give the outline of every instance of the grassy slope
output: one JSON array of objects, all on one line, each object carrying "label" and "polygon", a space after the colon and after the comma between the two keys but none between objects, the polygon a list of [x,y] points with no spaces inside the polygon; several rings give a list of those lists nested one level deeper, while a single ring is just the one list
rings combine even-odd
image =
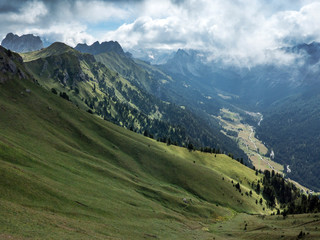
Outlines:
[{"label": "grassy slope", "polygon": [[[119,102],[128,102],[123,93],[123,92],[128,93],[129,90],[133,90],[141,99],[144,95],[128,81],[120,76],[115,72],[111,71],[105,67],[97,64],[92,56],[88,54],[83,54],[72,48],[62,43],[55,43],[47,48],[34,52],[26,53],[22,55],[28,70],[32,73],[42,86],[49,90],[54,87],[59,92],[66,92],[72,101],[81,108],[87,110],[89,107],[85,104],[83,99],[91,99],[96,97],[98,101],[103,101],[106,90],[101,88],[98,83],[102,81],[105,85],[105,88],[110,88],[114,90],[116,98]],[[64,85],[61,81],[63,77],[57,77],[56,71],[59,70],[60,76],[69,71],[69,75]],[[118,114],[114,108],[114,103],[110,101],[110,107],[109,111],[114,117]],[[121,83],[123,85],[122,92],[115,87],[116,83]],[[139,109],[133,102],[130,102],[130,106],[134,108]],[[80,78],[79,74],[86,75],[83,79]],[[111,77],[115,79],[113,83],[110,81]],[[74,88],[78,89],[79,93],[75,92]],[[73,85],[73,89],[69,88]],[[95,85],[96,90],[93,89]]]},{"label": "grassy slope", "polygon": [[36,51],[26,53],[22,53],[20,54],[23,58],[25,62],[28,62],[33,61],[40,58],[45,58],[49,56],[59,55],[63,53],[70,52],[78,52],[63,43],[59,42],[56,42],[49,46],[50,47],[45,48],[45,52],[43,49]]},{"label": "grassy slope", "polygon": [[[231,183],[231,179],[243,182],[243,190],[248,187],[247,180],[252,181],[256,178],[253,171],[223,155],[212,155],[196,152],[189,153],[186,149],[166,145],[118,127],[78,109],[74,105],[28,81],[16,79],[0,85],[0,197],[0,231],[4,237],[9,236],[24,238],[56,238],[75,238],[100,239],[121,237],[128,239],[156,236],[162,238],[205,238],[211,236],[206,227],[220,219],[230,218],[236,212],[262,213],[262,206],[254,204],[258,196],[248,197],[237,192]],[[188,199],[189,203],[183,203],[183,198]],[[27,93],[24,89],[31,89],[31,93]]]},{"label": "grassy slope", "polygon": [[[152,90],[155,86],[152,85],[158,85],[152,77],[154,77],[148,73],[146,70],[137,65],[132,59],[125,56],[112,52],[108,52],[110,53],[102,53],[94,56],[97,61],[102,63],[110,69],[119,73],[127,79],[132,82],[134,82],[139,85],[142,85],[148,92],[152,92]],[[135,80],[139,78],[139,81]]]}]

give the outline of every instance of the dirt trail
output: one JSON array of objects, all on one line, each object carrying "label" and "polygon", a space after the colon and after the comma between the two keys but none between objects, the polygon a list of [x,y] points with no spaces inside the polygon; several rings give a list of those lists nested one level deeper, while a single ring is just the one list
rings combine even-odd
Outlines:
[{"label": "dirt trail", "polygon": [[[261,153],[258,153],[258,147],[257,147],[255,142],[253,141],[252,136],[254,133],[253,127],[251,126],[250,125],[251,134],[250,132],[249,139],[253,145],[254,145],[256,154],[259,156],[260,160],[264,161],[272,170],[275,170],[275,168],[267,161],[259,154]],[[258,124],[259,125],[263,118],[262,116],[261,119]]]}]

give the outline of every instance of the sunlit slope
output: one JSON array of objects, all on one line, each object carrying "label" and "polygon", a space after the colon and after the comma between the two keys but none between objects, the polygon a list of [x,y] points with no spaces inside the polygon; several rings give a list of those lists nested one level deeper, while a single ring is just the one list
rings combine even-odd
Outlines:
[{"label": "sunlit slope", "polygon": [[[0,236],[4,238],[59,239],[118,239],[137,239],[154,237],[166,239],[175,239],[209,238],[212,233],[207,231],[206,226],[222,219],[230,218],[237,212],[261,213],[264,206],[254,203],[258,197],[254,192],[252,198],[244,193],[250,190],[249,183],[257,178],[252,170],[225,156],[191,152],[186,149],[166,145],[116,126],[76,108],[75,106],[50,92],[44,90],[27,79],[16,79],[0,84]],[[234,188],[231,180],[235,183],[242,181],[241,187],[243,195]]]}]

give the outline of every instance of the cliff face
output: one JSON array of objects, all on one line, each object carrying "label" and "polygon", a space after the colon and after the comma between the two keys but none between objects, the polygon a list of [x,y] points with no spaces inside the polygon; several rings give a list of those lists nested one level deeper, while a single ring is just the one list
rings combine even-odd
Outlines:
[{"label": "cliff face", "polygon": [[22,53],[27,52],[39,50],[43,47],[43,43],[39,36],[35,36],[31,34],[23,35],[19,37],[19,36],[12,33],[8,33],[1,43],[2,46],[13,51]]},{"label": "cliff face", "polygon": [[27,75],[25,69],[21,66],[23,65],[23,61],[21,57],[16,53],[14,53],[0,46],[0,84],[5,82],[9,80],[10,79],[17,77],[21,79],[22,78],[26,78]]}]

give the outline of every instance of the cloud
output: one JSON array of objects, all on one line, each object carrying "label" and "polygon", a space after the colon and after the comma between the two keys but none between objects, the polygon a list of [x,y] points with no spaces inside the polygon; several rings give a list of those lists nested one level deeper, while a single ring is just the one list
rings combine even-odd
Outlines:
[{"label": "cloud", "polygon": [[4,37],[9,32],[13,32],[21,35],[29,33],[39,34],[50,41],[62,41],[73,46],[79,42],[86,42],[91,43],[97,39],[89,33],[91,25],[98,24],[105,22],[118,20],[123,21],[131,17],[131,11],[128,6],[138,4],[142,1],[127,1],[95,0],[91,1],[79,0],[61,0],[57,1],[45,0],[13,0],[0,2],[0,36]]},{"label": "cloud", "polygon": [[192,48],[211,52],[213,57],[229,63],[249,66],[277,61],[280,64],[290,64],[296,57],[283,52],[279,48],[302,42],[320,41],[320,16],[320,3],[309,1],[275,1],[243,0],[234,1],[230,0],[179,0],[164,1],[160,4],[154,4],[147,0],[141,9],[139,17],[131,23],[122,24],[116,31],[111,31],[104,35],[104,40],[117,40],[126,48],[161,48],[165,49]]},{"label": "cloud", "polygon": [[[138,49],[145,48],[168,49],[188,48],[203,50],[210,52],[212,57],[229,63],[248,66],[275,61],[285,64],[289,63],[295,56],[289,56],[277,49],[303,42],[320,41],[320,2],[316,0],[286,0],[282,1],[274,0],[164,0],[160,1],[144,0],[133,1],[127,0],[118,1],[114,0],[62,0],[58,1],[44,0],[13,0],[0,2],[0,34],[4,37],[6,33],[11,32],[20,34],[31,33],[38,34],[52,40],[65,42],[73,46],[79,42],[91,43],[96,40],[117,40],[127,49],[134,48]],[[112,24],[118,28],[112,30],[103,27]],[[97,30],[92,30],[97,26]]]}]

